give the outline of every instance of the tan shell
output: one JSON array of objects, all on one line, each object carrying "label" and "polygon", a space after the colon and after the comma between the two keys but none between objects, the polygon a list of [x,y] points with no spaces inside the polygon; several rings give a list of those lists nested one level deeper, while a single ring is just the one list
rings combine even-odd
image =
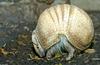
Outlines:
[{"label": "tan shell", "polygon": [[51,7],[47,9],[40,15],[36,29],[36,35],[37,35],[41,45],[42,45],[42,47],[46,49],[52,46],[57,42],[58,42],[59,38],[58,39],[59,34],[63,34],[66,35],[66,36],[71,44],[78,49],[83,50],[87,48],[91,43],[90,43],[93,38],[94,34],[94,30],[92,21],[88,15],[81,9],[75,6],[66,4],[61,4],[63,5],[58,5]]}]

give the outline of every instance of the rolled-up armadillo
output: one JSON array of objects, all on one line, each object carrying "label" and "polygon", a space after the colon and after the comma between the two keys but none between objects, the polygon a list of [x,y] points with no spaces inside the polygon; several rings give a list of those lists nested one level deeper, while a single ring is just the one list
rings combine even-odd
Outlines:
[{"label": "rolled-up armadillo", "polygon": [[68,56],[67,56],[66,60],[70,60],[73,56],[75,51],[75,47],[78,50],[82,51],[88,48],[91,44],[94,34],[94,29],[93,24],[91,19],[87,14],[86,12],[81,9],[73,5],[63,4],[59,4],[61,5],[56,5],[46,9],[40,16],[38,20],[38,22],[35,30],[33,31],[32,36],[32,40],[35,50],[40,57],[44,57],[46,56],[47,58],[51,58],[52,56],[58,52],[62,53],[62,50],[64,50],[68,52]]}]

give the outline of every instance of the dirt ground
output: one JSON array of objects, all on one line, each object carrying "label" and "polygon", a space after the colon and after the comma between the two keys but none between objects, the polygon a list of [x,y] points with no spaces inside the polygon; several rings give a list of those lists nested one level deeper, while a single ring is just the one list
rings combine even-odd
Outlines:
[{"label": "dirt ground", "polygon": [[[37,22],[38,17],[39,15],[43,10],[51,5],[52,1],[50,2],[45,2],[45,0],[42,3],[41,0],[36,0],[40,2],[39,3],[34,0],[4,0],[0,0],[0,65],[100,65],[100,49],[99,51],[100,45],[100,11],[85,11],[89,14],[93,21],[95,32],[95,45],[94,43],[93,47],[96,51],[95,53],[89,54],[84,53],[79,55],[75,58],[74,58],[70,61],[65,61],[65,57],[61,58],[57,58],[52,60],[49,60],[41,59],[36,56],[32,47],[31,36],[32,31],[35,29]],[[3,3],[6,2],[8,3]],[[43,3],[44,2],[46,3]],[[46,7],[43,7],[44,6]],[[41,8],[42,7],[44,8]]]}]

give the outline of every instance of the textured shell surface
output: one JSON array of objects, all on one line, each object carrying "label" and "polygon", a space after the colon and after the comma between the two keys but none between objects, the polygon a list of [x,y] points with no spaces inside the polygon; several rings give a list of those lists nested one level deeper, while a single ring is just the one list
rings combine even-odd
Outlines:
[{"label": "textured shell surface", "polygon": [[49,48],[55,44],[55,43],[59,41],[59,34],[64,34],[68,39],[71,44],[78,49],[83,50],[87,48],[91,43],[90,43],[93,38],[94,34],[94,30],[92,21],[90,17],[81,9],[73,5],[64,4],[60,4],[60,5],[53,6],[49,8],[46,9],[40,16],[38,20],[38,23],[35,30],[36,32],[37,37],[38,35],[38,39],[42,47],[47,49],[48,48]]}]

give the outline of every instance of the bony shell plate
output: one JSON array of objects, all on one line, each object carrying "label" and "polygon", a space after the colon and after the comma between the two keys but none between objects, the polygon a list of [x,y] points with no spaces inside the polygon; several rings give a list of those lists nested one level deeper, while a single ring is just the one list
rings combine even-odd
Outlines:
[{"label": "bony shell plate", "polygon": [[94,30],[92,21],[89,16],[88,16],[86,12],[85,12],[81,9],[73,5],[63,4],[61,5],[51,6],[53,7],[48,8],[40,15],[37,26],[35,30],[39,40],[42,47],[46,49],[49,48],[55,44],[59,41],[59,36],[57,35],[61,34],[65,35],[71,44],[78,49],[83,50],[87,48],[91,43],[90,43],[93,38],[94,34]]}]

